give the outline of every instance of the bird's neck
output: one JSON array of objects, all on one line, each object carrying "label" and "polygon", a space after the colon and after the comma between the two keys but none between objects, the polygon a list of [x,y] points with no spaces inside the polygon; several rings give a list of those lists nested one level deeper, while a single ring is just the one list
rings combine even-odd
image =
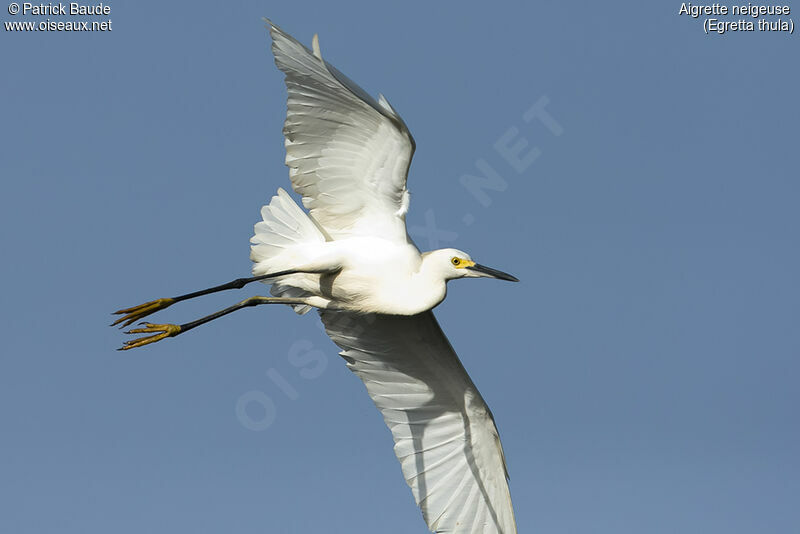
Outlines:
[{"label": "bird's neck", "polygon": [[419,270],[411,276],[410,290],[414,293],[414,300],[418,301],[422,306],[422,311],[433,308],[444,300],[446,293],[446,280],[437,264],[431,261],[426,261],[426,256],[423,256]]}]

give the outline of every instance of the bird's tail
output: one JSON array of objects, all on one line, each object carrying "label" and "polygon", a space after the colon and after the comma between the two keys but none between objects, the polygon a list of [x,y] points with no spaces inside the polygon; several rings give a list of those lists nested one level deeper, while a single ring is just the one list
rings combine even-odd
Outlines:
[{"label": "bird's tail", "polygon": [[[269,204],[262,207],[261,211],[262,221],[255,224],[254,235],[251,239],[251,259],[254,263],[252,270],[255,276],[289,269],[296,265],[298,254],[302,252],[303,245],[326,242],[326,237],[309,216],[297,204],[285,190],[279,188],[276,196],[272,197]],[[271,290],[272,295],[294,298],[312,296],[309,292],[303,289],[309,275],[296,274],[268,281],[273,284]],[[297,313],[304,314],[312,308],[305,305],[293,305]]]}]

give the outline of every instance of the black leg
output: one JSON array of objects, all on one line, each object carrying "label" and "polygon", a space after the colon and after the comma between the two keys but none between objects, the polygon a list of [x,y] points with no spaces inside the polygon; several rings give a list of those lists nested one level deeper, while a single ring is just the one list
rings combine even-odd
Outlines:
[{"label": "black leg", "polygon": [[294,274],[301,272],[296,270],[286,270],[280,272],[267,274],[246,278],[239,278],[227,283],[217,286],[172,298],[173,303],[213,293],[230,289],[240,289],[252,282]]},{"label": "black leg", "polygon": [[174,337],[196,327],[243,308],[266,304],[305,304],[307,300],[290,298],[255,296],[244,300],[234,305],[209,315],[182,325],[143,323],[143,328],[135,328],[124,333],[129,334],[150,334],[152,335],[127,341],[119,350],[126,350],[138,347],[158,341],[167,337]]},{"label": "black leg", "polygon": [[221,291],[232,289],[241,289],[246,285],[253,282],[297,273],[302,271],[292,270],[287,270],[248,278],[239,278],[227,283],[171,298],[163,298],[152,301],[136,306],[116,311],[114,315],[122,315],[114,321],[110,326],[115,326],[119,324],[121,328],[126,327],[139,320],[157,311],[162,310],[178,302]]}]

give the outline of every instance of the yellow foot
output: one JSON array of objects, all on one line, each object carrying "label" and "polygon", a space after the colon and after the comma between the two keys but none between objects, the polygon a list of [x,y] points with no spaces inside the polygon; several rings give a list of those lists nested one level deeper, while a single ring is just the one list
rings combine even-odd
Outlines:
[{"label": "yellow foot", "polygon": [[154,334],[149,336],[137,338],[132,340],[126,341],[123,346],[119,350],[126,350],[142,346],[159,341],[167,337],[172,337],[178,335],[181,331],[181,326],[172,324],[155,324],[144,322],[144,328],[138,328],[123,332],[127,334]]},{"label": "yellow foot", "polygon": [[110,325],[115,326],[121,323],[121,328],[127,327],[136,321],[149,315],[157,311],[165,309],[174,303],[174,299],[170,298],[162,298],[129,308],[119,310],[113,313],[116,315],[124,315]]}]

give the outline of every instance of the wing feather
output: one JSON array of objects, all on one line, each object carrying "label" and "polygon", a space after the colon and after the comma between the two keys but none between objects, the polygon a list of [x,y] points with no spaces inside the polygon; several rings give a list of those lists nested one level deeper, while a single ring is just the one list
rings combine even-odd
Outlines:
[{"label": "wing feather", "polygon": [[497,430],[492,415],[430,311],[414,316],[361,315],[324,309],[320,313],[329,336],[343,349],[342,355],[350,369],[363,381],[370,396],[380,411],[394,438],[396,455],[401,464],[403,473],[430,529],[434,532],[460,533],[514,534],[516,529],[507,481],[507,473]]},{"label": "wing feather", "polygon": [[303,197],[303,203],[313,217],[333,239],[355,235],[367,235],[402,241],[409,240],[405,225],[405,216],[408,206],[407,176],[414,150],[414,141],[404,122],[382,95],[376,101],[334,67],[279,28],[268,21],[273,42],[272,49],[276,64],[285,74],[288,94],[287,115],[284,126],[286,161],[294,190]]}]

